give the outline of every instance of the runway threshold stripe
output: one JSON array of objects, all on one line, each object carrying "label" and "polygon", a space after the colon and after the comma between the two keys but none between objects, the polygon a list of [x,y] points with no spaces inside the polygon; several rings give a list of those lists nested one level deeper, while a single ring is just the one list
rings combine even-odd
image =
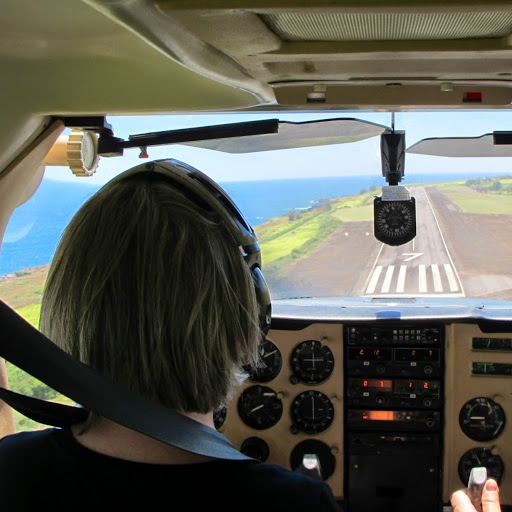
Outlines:
[{"label": "runway threshold stripe", "polygon": [[406,272],[407,266],[405,265],[401,265],[400,268],[397,283],[396,293],[402,293],[404,292],[405,284]]},{"label": "runway threshold stripe", "polygon": [[443,290],[441,278],[439,268],[437,264],[433,264],[431,265],[435,292],[442,292]]},{"label": "runway threshold stripe", "polygon": [[450,289],[451,292],[459,291],[459,289],[453,268],[450,264],[444,264],[444,268],[446,273]]},{"label": "runway threshold stripe", "polygon": [[376,266],[368,286],[366,292],[368,294],[373,294],[375,290],[383,267],[381,266]]},{"label": "runway threshold stripe", "polygon": [[394,266],[389,266],[386,273],[382,287],[381,292],[382,293],[388,293],[390,289],[392,277],[394,272]]},{"label": "runway threshold stripe", "polygon": [[419,292],[422,293],[426,293],[427,291],[426,267],[423,263],[422,264],[418,266],[419,272]]}]

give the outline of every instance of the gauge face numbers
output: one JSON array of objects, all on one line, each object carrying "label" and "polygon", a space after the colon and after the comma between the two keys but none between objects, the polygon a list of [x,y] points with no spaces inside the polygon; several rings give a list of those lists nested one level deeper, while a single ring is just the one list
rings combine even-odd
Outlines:
[{"label": "gauge face numbers", "polygon": [[459,424],[464,433],[470,438],[477,441],[489,441],[494,439],[500,435],[504,428],[506,420],[504,412],[500,405],[491,399],[483,397],[479,397],[468,401],[461,409],[459,416]]},{"label": "gauge face numbers", "polygon": [[487,469],[488,477],[496,480],[499,484],[503,475],[504,469],[504,463],[500,456],[492,453],[488,448],[474,448],[464,453],[459,462],[458,467],[459,476],[464,485],[467,486],[469,480],[471,469],[475,467],[484,467]]},{"label": "gauge face numbers", "polygon": [[330,349],[319,341],[315,340],[308,340],[301,343],[294,348],[291,354],[290,363],[294,376],[300,381],[306,384],[317,384],[326,380],[332,373],[334,366],[334,357]]},{"label": "gauge face numbers", "polygon": [[293,400],[291,412],[294,425],[303,432],[309,434],[313,434],[325,431],[331,425],[334,418],[334,406],[328,397],[321,392],[309,390],[300,394]]},{"label": "gauge face numbers", "polygon": [[252,368],[250,365],[244,366],[244,370],[248,373],[252,381],[263,383],[273,380],[280,372],[282,368],[282,356],[280,351],[276,345],[269,339],[265,338],[260,344],[259,349],[258,347],[261,362],[261,366],[257,368]]},{"label": "gauge face numbers", "polygon": [[416,225],[415,202],[414,197],[409,200],[395,201],[382,201],[381,198],[376,198],[374,202],[374,225],[375,235],[377,239],[389,245],[400,245],[409,241],[416,236]]},{"label": "gauge face numbers", "polygon": [[282,401],[277,397],[277,393],[270,388],[265,386],[255,385],[244,390],[238,401],[238,412],[243,422],[248,426],[258,430],[268,429],[278,423],[282,416],[283,408]]}]

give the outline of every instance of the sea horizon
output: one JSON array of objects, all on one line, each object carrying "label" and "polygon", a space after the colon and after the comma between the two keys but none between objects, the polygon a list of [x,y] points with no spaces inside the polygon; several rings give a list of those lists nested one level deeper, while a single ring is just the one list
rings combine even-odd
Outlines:
[{"label": "sea horizon", "polygon": [[[32,198],[14,211],[6,230],[0,254],[0,276],[50,263],[63,230],[81,205],[101,187],[100,185],[44,179]],[[320,200],[357,194],[372,187],[377,187],[375,195],[380,194],[380,188],[386,185],[382,176],[374,174],[332,177],[311,177],[305,178],[220,182],[221,187],[230,195],[253,228],[271,218],[284,215],[291,210],[304,211]],[[489,177],[497,174],[490,172],[480,172],[470,174],[444,173],[408,175],[401,184],[405,186],[414,184],[464,180],[476,177]]]}]

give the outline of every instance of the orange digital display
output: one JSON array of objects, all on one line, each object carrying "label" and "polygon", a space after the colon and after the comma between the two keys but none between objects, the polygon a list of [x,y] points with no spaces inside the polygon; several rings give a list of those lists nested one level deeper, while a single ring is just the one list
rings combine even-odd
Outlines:
[{"label": "orange digital display", "polygon": [[351,379],[349,384],[351,388],[356,389],[376,391],[378,390],[383,391],[392,391],[393,384],[392,380],[384,379],[374,379],[370,378],[366,379],[360,378],[362,379]]}]

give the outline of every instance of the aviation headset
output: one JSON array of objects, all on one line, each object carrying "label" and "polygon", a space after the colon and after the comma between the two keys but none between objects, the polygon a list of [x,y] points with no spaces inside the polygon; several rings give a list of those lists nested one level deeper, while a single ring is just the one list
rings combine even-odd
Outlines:
[{"label": "aviation headset", "polygon": [[189,199],[201,208],[213,213],[218,217],[236,242],[251,273],[259,309],[259,322],[261,330],[265,333],[269,331],[271,320],[271,299],[269,290],[261,270],[261,253],[256,234],[243,215],[225,191],[216,183],[203,173],[183,162],[173,159],[163,159],[136,166],[115,177],[112,181],[122,180],[131,175],[142,173],[151,173],[160,175],[164,179],[171,182]]},{"label": "aviation headset", "polygon": [[[245,460],[251,458],[234,448],[228,439],[214,429],[193,420],[159,404],[154,403],[131,392],[114,382],[103,377],[59,348],[0,300],[0,355],[53,388],[81,404],[84,408],[64,405],[33,398],[0,388],[0,398],[29,418],[50,425],[65,427],[85,420],[91,410],[127,427],[170,445],[195,453],[211,457],[230,460]],[[175,160],[162,160],[136,166],[113,179],[120,180],[137,173],[150,172],[171,182],[197,205],[217,215],[236,241],[251,272],[259,308],[260,327],[265,334],[270,327],[271,315],[271,302],[268,288],[261,272],[261,256],[256,234],[226,192],[208,177],[193,167]]]}]

